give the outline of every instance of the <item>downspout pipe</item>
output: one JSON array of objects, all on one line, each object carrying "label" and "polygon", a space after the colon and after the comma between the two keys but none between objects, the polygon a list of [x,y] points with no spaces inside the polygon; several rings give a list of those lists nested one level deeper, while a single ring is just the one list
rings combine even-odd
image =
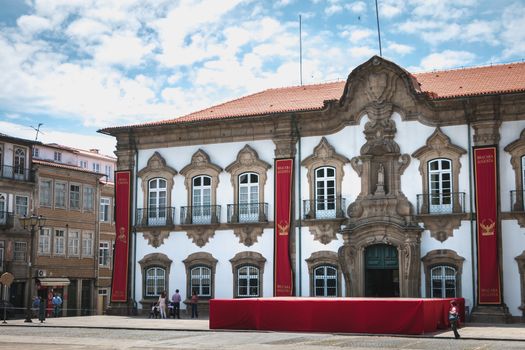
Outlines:
[{"label": "downspout pipe", "polygon": [[472,169],[473,165],[472,154],[472,137],[471,124],[468,114],[467,116],[467,123],[468,157],[469,167],[468,165],[469,173],[469,195],[470,211],[469,215],[470,221],[471,243],[471,259],[472,271],[471,275],[473,291],[473,297],[472,308],[474,308],[476,304],[477,290],[476,277],[477,255],[476,246],[477,248],[477,229],[474,228],[473,187],[473,173]]},{"label": "downspout pipe", "polygon": [[296,163],[297,163],[298,193],[298,206],[297,204],[298,212],[298,218],[297,222],[298,234],[298,287],[297,296],[302,296],[302,214],[301,216],[302,208],[302,189],[301,184],[302,180],[301,171],[301,137],[298,126],[295,114],[292,114],[292,121],[294,130],[294,134],[297,138],[297,145],[298,149],[297,156],[298,159]]},{"label": "downspout pipe", "polygon": [[[136,220],[136,215],[132,215],[132,223],[133,245],[133,252],[131,260],[133,264],[132,272],[133,270],[133,275],[131,279],[132,285],[132,291],[133,299],[135,302],[136,290],[136,281],[135,283],[136,275],[136,259],[137,243]],[[138,151],[136,143],[133,137],[133,143],[135,155],[135,162],[133,171],[134,191],[134,198],[132,206],[132,213],[136,213],[137,209],[138,177]]]}]

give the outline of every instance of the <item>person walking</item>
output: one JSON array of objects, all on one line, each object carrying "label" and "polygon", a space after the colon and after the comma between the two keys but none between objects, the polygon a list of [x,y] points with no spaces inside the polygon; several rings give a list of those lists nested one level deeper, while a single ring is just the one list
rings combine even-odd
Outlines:
[{"label": "person walking", "polygon": [[167,304],[166,299],[166,293],[164,290],[159,297],[158,302],[159,307],[160,311],[161,318],[164,319],[166,318],[166,308]]},{"label": "person walking", "polygon": [[193,290],[192,293],[191,300],[191,304],[192,314],[191,318],[198,318],[198,296],[195,290]]},{"label": "person walking", "polygon": [[42,324],[45,320],[46,316],[46,299],[43,297],[41,297],[39,302],[38,317],[38,318]]},{"label": "person walking", "polygon": [[60,315],[62,302],[62,298],[57,294],[55,294],[52,300],[53,308],[54,306],[53,316],[55,317],[59,317]]},{"label": "person walking", "polygon": [[454,299],[450,303],[449,316],[448,316],[452,330],[453,330],[455,339],[459,339],[460,335],[457,330],[459,323],[459,314],[458,310],[457,303]]},{"label": "person walking", "polygon": [[173,317],[179,319],[180,319],[180,308],[181,296],[178,289],[176,289],[176,290],[172,297],[173,311],[174,312]]}]

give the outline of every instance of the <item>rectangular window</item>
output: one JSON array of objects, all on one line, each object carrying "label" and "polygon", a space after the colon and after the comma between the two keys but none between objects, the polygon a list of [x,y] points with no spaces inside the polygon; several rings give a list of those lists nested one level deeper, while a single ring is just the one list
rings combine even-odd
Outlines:
[{"label": "rectangular window", "polygon": [[79,163],[79,167],[86,169],[88,168],[88,162],[84,160],[80,160]]},{"label": "rectangular window", "polygon": [[82,234],[82,256],[85,257],[92,257],[93,255],[93,233],[87,232],[86,232]]},{"label": "rectangular window", "polygon": [[14,260],[17,261],[26,261],[27,251],[27,242],[15,241],[14,248]]},{"label": "rectangular window", "polygon": [[80,240],[80,235],[79,231],[74,230],[70,230],[68,234],[68,256],[78,256],[79,254]]},{"label": "rectangular window", "polygon": [[66,187],[66,183],[57,181],[56,183],[55,181],[55,207],[60,208],[66,208],[66,193],[67,189]]},{"label": "rectangular window", "polygon": [[110,265],[110,243],[106,241],[104,241],[99,243],[99,265],[105,267],[109,267]]},{"label": "rectangular window", "polygon": [[79,210],[80,208],[80,185],[76,184],[71,184],[70,187],[70,193],[69,191],[70,197],[70,209],[75,209]]},{"label": "rectangular window", "polygon": [[54,160],[58,162],[61,162],[62,160],[62,153],[60,152],[55,151],[54,154]]},{"label": "rectangular window", "polygon": [[100,221],[103,222],[109,222],[110,220],[110,206],[111,202],[110,198],[102,197],[100,203]]},{"label": "rectangular window", "polygon": [[50,180],[45,179],[41,179],[39,185],[39,191],[40,205],[43,206],[51,207],[52,205],[52,181]]},{"label": "rectangular window", "polygon": [[29,200],[27,196],[15,196],[15,214],[19,216],[19,217],[28,216],[28,206]]},{"label": "rectangular window", "polygon": [[39,156],[39,149],[36,147],[35,146],[32,150],[33,156],[34,158],[38,158]]},{"label": "rectangular window", "polygon": [[106,289],[99,289],[98,291],[98,295],[101,296],[107,296],[108,294],[108,290]]},{"label": "rectangular window", "polygon": [[105,165],[105,175],[107,176],[107,180],[111,180],[112,176],[111,177],[112,173],[112,166],[110,165]]},{"label": "rectangular window", "polygon": [[38,254],[41,255],[49,255],[50,253],[50,245],[51,229],[49,228],[42,228],[39,232],[38,250]]},{"label": "rectangular window", "polygon": [[100,164],[98,163],[93,163],[92,166],[94,172],[100,172]]},{"label": "rectangular window", "polygon": [[65,231],[61,229],[57,229],[55,230],[54,243],[54,255],[64,255],[65,253]]},{"label": "rectangular window", "polygon": [[0,241],[0,272],[4,272],[4,258],[5,254],[4,241]]},{"label": "rectangular window", "polygon": [[89,186],[84,186],[83,191],[83,207],[85,211],[93,211],[94,209],[94,188]]}]

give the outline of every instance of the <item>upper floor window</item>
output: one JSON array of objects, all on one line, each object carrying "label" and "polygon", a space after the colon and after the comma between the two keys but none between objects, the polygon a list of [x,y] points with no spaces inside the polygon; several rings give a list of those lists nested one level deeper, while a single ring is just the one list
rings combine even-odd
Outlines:
[{"label": "upper floor window", "polygon": [[62,153],[57,151],[55,151],[54,154],[54,161],[61,162],[62,162]]},{"label": "upper floor window", "polygon": [[32,155],[34,158],[38,158],[39,156],[39,148],[35,147],[33,147],[32,151]]},{"label": "upper floor window", "polygon": [[212,218],[211,197],[211,177],[202,175],[193,178],[192,183],[192,222],[197,223],[210,223]]},{"label": "upper floor window", "polygon": [[3,272],[4,272],[4,258],[5,260],[4,241],[2,240],[0,240],[0,271]]},{"label": "upper floor window", "polygon": [[0,224],[5,224],[7,219],[7,208],[6,195],[2,193],[0,193]]},{"label": "upper floor window", "polygon": [[0,175],[2,174],[4,170],[3,167],[3,147],[0,143]]},{"label": "upper floor window", "polygon": [[110,242],[105,241],[101,241],[99,244],[99,265],[105,267],[109,267],[110,265]]},{"label": "upper floor window", "polygon": [[320,266],[314,269],[313,277],[314,291],[315,295],[313,296],[333,297],[337,296],[337,269],[332,266]]},{"label": "upper floor window", "polygon": [[39,188],[39,195],[40,205],[43,206],[51,207],[52,205],[52,181],[50,180],[44,179],[40,179]]},{"label": "upper floor window", "polygon": [[82,256],[85,257],[92,257],[93,255],[93,233],[89,232],[86,232],[82,233]]},{"label": "upper floor window", "polygon": [[149,181],[148,190],[148,215],[149,219],[164,219],[165,221],[166,215],[167,188],[167,183],[165,179],[156,178]]},{"label": "upper floor window", "polygon": [[239,196],[238,200],[239,206],[239,222],[255,222],[259,221],[260,206],[259,199],[259,178],[258,174],[252,173],[244,173],[239,176]]},{"label": "upper floor window", "polygon": [[166,273],[165,269],[158,267],[153,267],[145,270],[145,284],[146,296],[156,296],[160,295],[162,291],[166,290]]},{"label": "upper floor window", "polygon": [[99,171],[100,173],[100,164],[98,163],[94,163],[96,162],[92,163],[92,167],[93,171],[98,173]]},{"label": "upper floor window", "polygon": [[106,175],[108,180],[111,180],[112,178],[112,166],[110,165],[105,165],[105,175]]},{"label": "upper floor window", "polygon": [[80,185],[76,184],[70,184],[70,193],[69,191],[70,197],[70,209],[80,209]]},{"label": "upper floor window", "polygon": [[25,242],[19,241],[15,241],[14,246],[14,260],[17,261],[26,261],[27,253],[27,243]]},{"label": "upper floor window", "polygon": [[79,160],[79,167],[84,168],[82,169],[87,169],[88,167],[88,162],[84,160]]},{"label": "upper floor window", "polygon": [[55,203],[55,207],[60,208],[66,208],[66,193],[67,189],[66,187],[66,183],[56,181],[55,184],[54,190]]},{"label": "upper floor window", "polygon": [[110,220],[110,211],[111,199],[106,197],[101,197],[100,202],[100,214],[99,212],[100,217],[100,221],[105,222],[109,222]]},{"label": "upper floor window", "polygon": [[70,230],[68,233],[68,256],[79,256],[80,250],[80,232],[77,230]]},{"label": "upper floor window", "polygon": [[26,153],[24,149],[20,148],[15,148],[14,157],[14,171],[15,175],[24,175],[25,173]]},{"label": "upper floor window", "polygon": [[456,297],[456,271],[453,267],[449,266],[436,266],[431,269],[431,298],[452,298]]},{"label": "upper floor window", "polygon": [[83,207],[85,211],[93,211],[94,209],[94,188],[90,186],[84,186],[83,189]]},{"label": "upper floor window", "polygon": [[29,208],[29,198],[26,196],[17,196],[19,195],[15,196],[15,214],[21,217],[28,216]]},{"label": "upper floor window", "polygon": [[453,190],[452,185],[452,162],[447,159],[435,159],[428,162],[429,204],[430,212],[452,212],[452,194]]},{"label": "upper floor window", "polygon": [[39,232],[38,250],[38,254],[41,255],[48,255],[50,254],[51,240],[51,229],[49,228],[42,228]]},{"label": "upper floor window", "polygon": [[191,292],[195,291],[198,296],[209,297],[211,296],[211,268],[203,266],[198,266],[200,267],[195,267],[191,269],[190,275],[190,290]]},{"label": "upper floor window", "polygon": [[315,170],[315,208],[316,218],[334,218],[336,213],[336,170],[332,167],[322,167]]},{"label": "upper floor window", "polygon": [[239,297],[256,297],[260,296],[259,281],[259,269],[254,266],[243,266],[238,269],[237,278],[238,278],[237,285],[238,286],[237,295]]},{"label": "upper floor window", "polygon": [[65,253],[65,231],[61,229],[55,229],[54,244],[54,255],[64,255]]}]

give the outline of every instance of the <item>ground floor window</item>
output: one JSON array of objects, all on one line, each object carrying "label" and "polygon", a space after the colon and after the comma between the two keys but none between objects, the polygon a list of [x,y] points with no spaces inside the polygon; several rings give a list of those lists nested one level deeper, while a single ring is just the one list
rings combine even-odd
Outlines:
[{"label": "ground floor window", "polygon": [[166,290],[166,273],[165,269],[158,267],[153,267],[146,270],[145,275],[146,296],[156,296],[160,295],[162,291]]},{"label": "ground floor window", "polygon": [[237,297],[259,297],[259,269],[254,266],[243,266],[238,269],[238,275],[237,273],[238,281],[238,290]]},{"label": "ground floor window", "polygon": [[190,290],[191,292],[195,291],[198,296],[202,296],[207,297],[211,296],[211,269],[207,267],[202,266],[196,267],[191,269],[191,281]]},{"label": "ground floor window", "polygon": [[431,269],[431,298],[451,298],[456,297],[456,271],[453,267],[447,266],[436,266]]},{"label": "ground floor window", "polygon": [[334,297],[337,296],[337,269],[332,266],[320,266],[316,268],[315,267],[313,276],[314,280],[314,296]]}]

